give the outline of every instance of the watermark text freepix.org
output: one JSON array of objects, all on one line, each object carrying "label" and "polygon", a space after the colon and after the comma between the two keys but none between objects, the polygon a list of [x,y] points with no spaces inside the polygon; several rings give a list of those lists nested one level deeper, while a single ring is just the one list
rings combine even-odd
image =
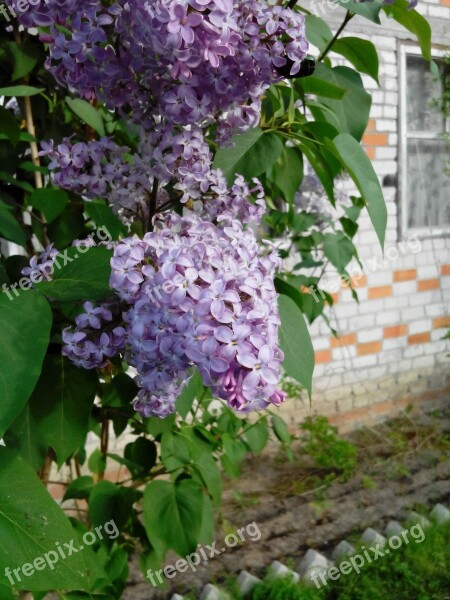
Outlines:
[{"label": "watermark text freepix.org", "polygon": [[240,528],[234,533],[228,534],[224,539],[224,546],[217,548],[215,541],[210,545],[198,545],[198,550],[182,559],[177,560],[174,565],[168,565],[154,573],[150,568],[147,572],[147,578],[154,587],[164,584],[163,576],[169,579],[173,578],[179,573],[183,573],[190,570],[195,573],[199,565],[205,564],[212,559],[227,551],[227,548],[234,548],[239,544],[248,541],[259,541],[261,538],[261,532],[256,522],[252,522],[245,527]]},{"label": "watermark text freepix.org", "polygon": [[378,543],[373,547],[366,548],[362,546],[359,553],[352,555],[346,560],[341,561],[338,566],[333,566],[320,572],[313,570],[310,577],[319,590],[323,585],[327,585],[329,580],[335,581],[339,579],[341,575],[348,575],[354,570],[358,575],[365,564],[369,564],[375,561],[379,558],[388,556],[392,550],[398,550],[404,543],[409,544],[408,534],[416,543],[422,543],[426,537],[421,525],[417,523],[408,529],[405,529],[397,535],[390,536],[387,541],[386,545],[382,546]]},{"label": "watermark text freepix.org", "polygon": [[68,248],[58,254],[53,260],[50,269],[42,271],[36,268],[27,276],[25,276],[13,284],[9,285],[5,283],[2,286],[2,292],[6,294],[9,300],[12,301],[19,296],[18,288],[24,291],[30,289],[33,284],[41,282],[44,279],[50,281],[55,271],[59,270],[75,260],[82,254],[86,253],[92,246],[92,242],[96,236],[99,241],[94,245],[98,246],[110,242],[113,238],[105,226],[101,226],[95,233],[91,233],[85,240],[78,241],[75,245],[77,252],[73,257],[68,255],[70,248]]},{"label": "watermark text freepix.org", "polygon": [[23,564],[21,567],[14,568],[6,567],[4,573],[13,587],[22,582],[22,577],[31,577],[37,571],[42,571],[47,568],[54,570],[56,565],[60,560],[64,560],[77,553],[94,544],[99,540],[103,540],[106,536],[111,540],[116,539],[119,535],[119,531],[113,519],[103,525],[97,526],[94,531],[86,531],[82,537],[83,544],[77,547],[75,544],[76,540],[73,539],[66,543],[55,542],[55,550],[50,550],[40,556],[35,558],[32,562]]},{"label": "watermark text freepix.org", "polygon": [[[11,22],[11,18],[17,18],[30,9],[30,7],[37,7],[43,4],[48,4],[50,0],[18,0],[17,3],[16,9],[13,9],[9,4],[5,4],[2,2],[0,2],[0,14],[7,22]],[[16,10],[20,13],[21,14],[17,14]]]}]

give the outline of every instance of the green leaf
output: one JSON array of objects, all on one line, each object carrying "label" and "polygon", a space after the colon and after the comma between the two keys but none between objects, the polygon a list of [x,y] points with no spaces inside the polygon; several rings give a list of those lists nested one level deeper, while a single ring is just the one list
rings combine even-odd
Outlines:
[{"label": "green leaf", "polygon": [[177,412],[185,419],[192,407],[192,405],[195,399],[199,399],[203,396],[205,389],[199,372],[196,369],[193,375],[181,393],[176,402]]},{"label": "green leaf", "polygon": [[431,60],[431,28],[427,20],[415,10],[409,10],[407,0],[395,0],[395,4],[384,6],[383,9],[388,17],[392,18],[416,36],[422,52],[423,57],[427,60]]},{"label": "green leaf", "polygon": [[106,469],[106,458],[102,453],[97,447],[91,454],[88,461],[88,467],[91,472],[96,474],[103,473]]},{"label": "green leaf", "polygon": [[86,233],[85,220],[82,213],[77,206],[70,205],[65,208],[63,212],[48,225],[47,231],[50,241],[54,243],[55,247],[61,250],[71,246],[73,240],[85,237]]},{"label": "green leaf", "polygon": [[382,248],[384,248],[385,233],[387,224],[387,211],[381,187],[377,176],[370,160],[358,142],[351,136],[345,133],[337,136],[333,141],[328,143],[329,148],[339,159],[354,181],[367,207],[368,212],[379,240]]},{"label": "green leaf", "polygon": [[298,191],[303,177],[303,158],[302,154],[298,149],[289,147],[284,147],[282,154],[273,168],[273,178],[274,182],[283,194],[287,202],[293,204],[295,195]]},{"label": "green leaf", "polygon": [[323,247],[325,255],[328,259],[336,268],[340,273],[344,272],[345,268],[354,256],[354,247],[352,243],[345,235],[340,232],[335,233],[326,233],[324,236]]},{"label": "green leaf", "polygon": [[365,91],[361,77],[355,70],[343,66],[331,68],[319,63],[314,76],[346,90],[346,94],[340,99],[336,99],[320,96],[321,103],[333,112],[331,113],[307,103],[316,119],[329,122],[342,132],[349,133],[358,140],[361,140],[367,126],[372,100],[370,95]]},{"label": "green leaf", "polygon": [[46,188],[44,189],[38,189],[33,192],[28,200],[30,205],[43,213],[48,223],[50,223],[63,212],[69,200],[68,194],[63,190],[52,188]]},{"label": "green leaf", "polygon": [[372,0],[369,2],[359,2],[352,0],[333,0],[338,4],[348,11],[355,14],[362,16],[367,19],[377,24],[381,24],[379,14],[383,4],[383,2],[379,0]]},{"label": "green leaf", "polygon": [[92,219],[98,228],[103,227],[107,230],[113,240],[118,240],[120,236],[126,234],[126,229],[124,225],[120,220],[113,212],[111,208],[102,200],[95,200],[91,201],[84,201],[84,208],[89,217]]},{"label": "green leaf", "polygon": [[264,133],[260,128],[254,128],[244,134],[233,137],[233,147],[219,149],[214,158],[213,167],[222,170],[226,178],[229,185],[233,183],[237,174],[241,174],[248,180],[261,175],[277,161],[283,150],[283,144],[280,138],[276,135],[272,133]]},{"label": "green leaf", "polygon": [[282,418],[277,415],[273,415],[271,418],[271,422],[273,430],[276,436],[281,442],[285,444],[290,445],[292,441],[292,438],[285,423]]},{"label": "green leaf", "polygon": [[310,94],[330,98],[340,99],[346,94],[346,89],[342,87],[333,84],[319,77],[313,75],[305,78],[296,80],[294,85],[296,90],[302,94]]},{"label": "green leaf", "polygon": [[245,435],[246,440],[250,448],[253,453],[260,453],[265,447],[268,441],[269,435],[266,419],[262,419],[247,429]]},{"label": "green leaf", "polygon": [[246,454],[248,450],[246,444],[241,440],[230,434],[226,433],[222,435],[222,441],[225,454],[221,454],[221,462],[224,469],[228,476],[232,478],[237,478],[240,474],[240,462]]},{"label": "green leaf", "polygon": [[11,142],[14,147],[20,141],[20,134],[21,132],[19,124],[17,120],[10,110],[7,109],[0,105],[0,132],[4,133],[8,138]]},{"label": "green leaf", "polygon": [[33,459],[41,452],[42,458],[50,447],[54,450],[59,468],[84,443],[88,430],[89,418],[96,394],[98,378],[94,371],[77,368],[65,357],[48,355],[45,360],[40,378],[28,404],[8,432],[6,439],[7,446],[19,449],[34,467]]},{"label": "green leaf", "polygon": [[193,467],[195,471],[197,471],[200,477],[200,483],[204,484],[214,502],[215,506],[219,506],[221,501],[222,491],[222,478],[216,462],[209,452],[205,452],[203,451],[196,455]]},{"label": "green leaf", "polygon": [[302,151],[313,168],[316,174],[323,186],[332,205],[335,206],[334,191],[334,175],[329,163],[323,154],[320,146],[313,141],[308,141],[303,140],[299,145]]},{"label": "green leaf", "polygon": [[87,249],[81,246],[67,249],[54,263],[54,272],[52,281],[36,283],[36,287],[43,293],[54,299],[63,301],[76,300],[102,300],[113,294],[108,284],[111,273],[110,261],[112,256],[112,251],[102,247],[94,247]]},{"label": "green leaf", "polygon": [[322,52],[324,51],[326,47],[333,37],[333,33],[327,23],[320,17],[312,15],[306,15],[305,19],[306,33],[307,40]]},{"label": "green leaf", "polygon": [[132,378],[125,373],[120,373],[115,377],[113,378],[111,382],[105,385],[102,398],[102,406],[121,408],[124,407],[130,407],[131,403],[137,395],[138,391],[138,387]]},{"label": "green leaf", "polygon": [[94,484],[93,478],[90,476],[81,476],[74,480],[70,484],[66,489],[63,499],[63,501],[74,499],[88,499],[91,492],[93,488]]},{"label": "green leaf", "polygon": [[27,291],[15,297],[13,292],[9,292],[13,300],[8,299],[6,293],[0,293],[0,395],[2,406],[0,413],[0,438],[20,413],[31,394],[40,374],[44,358],[48,345],[52,319],[52,314],[49,304],[42,296],[32,291]]},{"label": "green leaf", "polygon": [[281,322],[280,333],[280,346],[284,354],[284,359],[283,366],[287,374],[303,385],[311,397],[312,387],[312,378],[314,369],[315,359],[314,352],[309,332],[303,315],[296,303],[289,296],[280,295],[278,301]]},{"label": "green leaf", "polygon": [[26,85],[18,85],[16,86],[12,86],[8,87],[0,88],[0,96],[13,97],[20,97],[31,96],[39,94],[46,90],[43,88],[38,88]]},{"label": "green leaf", "polygon": [[85,100],[77,98],[66,97],[66,102],[70,109],[84,122],[97,132],[101,137],[105,136],[105,130],[103,120],[100,114],[95,107]]},{"label": "green leaf", "polygon": [[[77,589],[84,590],[90,587],[85,561],[92,561],[95,565],[95,557],[89,548],[57,561],[57,542],[64,548],[64,543],[73,540],[78,541],[67,517],[49,494],[30,466],[20,457],[7,448],[0,448],[0,532],[2,548],[0,555],[0,583],[10,587],[11,583],[6,576],[5,569],[13,569],[31,563],[48,552],[55,563],[51,569],[47,562],[46,568],[37,570],[28,578],[20,571],[21,580],[15,587],[35,591],[54,589]],[[78,542],[75,547],[80,547]]]},{"label": "green leaf", "polygon": [[12,213],[12,208],[6,203],[0,200],[0,236],[6,239],[22,246],[26,246],[27,238],[26,234]]},{"label": "green leaf", "polygon": [[121,487],[114,484],[108,481],[101,481],[93,487],[89,497],[89,517],[94,527],[102,525],[112,519],[118,529],[122,530],[131,516],[133,504],[138,500],[140,493],[131,488]]},{"label": "green leaf", "polygon": [[32,193],[34,189],[27,181],[23,181],[19,180],[10,174],[0,170],[0,179],[6,182],[11,185],[29,192]]},{"label": "green leaf", "polygon": [[303,308],[303,298],[298,285],[297,287],[293,285],[284,279],[279,276],[277,276],[274,281],[276,290],[278,294],[283,294],[289,297],[296,303],[300,310],[304,309]]},{"label": "green leaf", "polygon": [[202,511],[204,504],[203,494],[200,485],[192,480],[185,479],[176,482],[162,481],[152,481],[147,485],[144,495],[144,519],[147,535],[153,547],[157,550],[164,552],[166,548],[172,549],[181,556],[185,556],[194,551],[198,543],[202,524]]},{"label": "green leaf", "polygon": [[163,419],[160,419],[156,417],[152,417],[144,420],[146,431],[157,440],[162,434],[172,431],[174,427],[176,419],[175,413],[174,413]]},{"label": "green leaf", "polygon": [[163,434],[161,441],[161,460],[168,471],[171,472],[183,467],[190,463],[191,456],[192,442],[186,437],[178,433],[173,433],[168,431]]},{"label": "green leaf", "polygon": [[12,55],[14,62],[14,68],[11,76],[11,80],[14,81],[23,77],[29,74],[37,64],[39,53],[38,47],[30,40],[27,40],[20,44],[13,42],[8,43],[8,48]]},{"label": "green leaf", "polygon": [[215,523],[214,514],[214,510],[213,505],[210,498],[205,494],[203,494],[202,521],[200,531],[198,535],[199,543],[203,544],[211,544],[214,538]]},{"label": "green leaf", "polygon": [[379,62],[377,50],[372,42],[355,37],[344,37],[338,39],[333,46],[332,51],[344,56],[348,61],[352,63],[359,72],[365,73],[372,77],[379,84],[378,76]]},{"label": "green leaf", "polygon": [[132,463],[133,463],[132,472],[137,473],[147,473],[155,466],[157,459],[157,448],[154,442],[143,437],[138,437],[135,441],[128,444],[125,449],[124,457]]}]

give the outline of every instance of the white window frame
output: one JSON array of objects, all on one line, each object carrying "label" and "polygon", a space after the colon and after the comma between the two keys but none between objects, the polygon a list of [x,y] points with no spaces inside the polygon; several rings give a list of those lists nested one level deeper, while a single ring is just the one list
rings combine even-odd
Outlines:
[{"label": "white window frame", "polygon": [[[400,203],[399,207],[400,211],[400,231],[401,237],[413,234],[423,239],[427,238],[444,237],[450,236],[450,225],[443,227],[433,227],[429,226],[425,227],[415,228],[408,227],[408,199],[407,197],[408,187],[406,183],[408,175],[407,162],[407,142],[409,138],[429,140],[436,140],[443,139],[436,135],[419,132],[408,134],[407,119],[407,56],[410,55],[422,57],[422,53],[419,47],[415,45],[404,43],[399,44],[400,69],[399,102],[399,136],[398,140],[399,154],[399,191]],[[432,59],[436,59],[443,58],[446,54],[445,50],[432,48]],[[450,129],[447,124],[447,131]]]}]

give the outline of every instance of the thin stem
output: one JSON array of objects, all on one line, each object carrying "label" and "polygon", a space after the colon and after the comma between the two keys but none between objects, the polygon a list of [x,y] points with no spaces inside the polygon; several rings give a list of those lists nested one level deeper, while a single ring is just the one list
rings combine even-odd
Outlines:
[{"label": "thin stem", "polygon": [[49,482],[50,475],[53,459],[53,453],[49,450],[45,458],[44,463],[39,474],[41,480],[43,484],[47,487],[47,486]]},{"label": "thin stem", "polygon": [[332,39],[326,47],[324,51],[319,55],[318,61],[322,61],[330,51],[342,32],[348,23],[355,15],[355,14],[348,11],[347,12],[343,22]]},{"label": "thin stem", "polygon": [[[32,109],[31,100],[29,96],[25,96],[24,99],[25,116],[27,131],[34,138],[36,138],[36,133]],[[39,150],[36,141],[30,141],[29,143],[32,157],[32,161],[35,166],[40,167]],[[36,188],[38,189],[43,188],[43,182],[42,175],[39,171],[35,171],[34,175]],[[22,41],[19,31],[15,27],[14,34],[16,43],[20,46]],[[28,77],[23,77],[23,83],[28,85]]]},{"label": "thin stem", "polygon": [[148,229],[148,231],[153,231],[153,218],[156,213],[157,203],[157,198],[159,186],[159,180],[155,177],[151,194],[149,201]]},{"label": "thin stem", "polygon": [[[101,435],[101,445],[100,450],[106,464],[108,450],[109,442],[109,420],[105,418],[102,422]],[[101,471],[98,475],[99,481],[103,480],[105,471]]]},{"label": "thin stem", "polygon": [[[24,99],[25,113],[27,129],[28,133],[35,138],[36,136],[36,132],[34,122],[30,97],[26,96]],[[29,141],[32,157],[32,161],[35,166],[40,167],[39,150],[36,141]],[[39,189],[43,188],[43,181],[41,172],[35,170],[34,175],[36,188]]]},{"label": "thin stem", "polygon": [[78,453],[74,458],[75,472],[76,470],[77,477],[81,477],[82,475],[81,468],[79,460]]},{"label": "thin stem", "polygon": [[288,5],[287,3],[287,8],[289,9],[293,9],[297,3],[298,0],[289,0]]}]

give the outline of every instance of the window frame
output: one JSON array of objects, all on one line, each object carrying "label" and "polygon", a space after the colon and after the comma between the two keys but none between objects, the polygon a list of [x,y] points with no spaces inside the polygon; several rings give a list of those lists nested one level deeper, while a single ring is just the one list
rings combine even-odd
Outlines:
[{"label": "window frame", "polygon": [[[438,134],[419,132],[415,132],[408,134],[407,119],[407,56],[417,56],[422,57],[422,52],[416,44],[400,43],[398,48],[399,56],[399,99],[398,103],[399,111],[398,149],[399,153],[399,229],[400,237],[404,237],[410,235],[415,235],[421,239],[443,237],[450,237],[450,225],[443,227],[423,226],[425,227],[408,227],[408,213],[407,194],[408,190],[407,181],[408,174],[407,163],[407,145],[408,139],[439,140],[443,138]],[[433,59],[443,58],[447,52],[444,49],[432,48],[431,57]],[[449,132],[449,128],[447,124],[447,133]]]}]

